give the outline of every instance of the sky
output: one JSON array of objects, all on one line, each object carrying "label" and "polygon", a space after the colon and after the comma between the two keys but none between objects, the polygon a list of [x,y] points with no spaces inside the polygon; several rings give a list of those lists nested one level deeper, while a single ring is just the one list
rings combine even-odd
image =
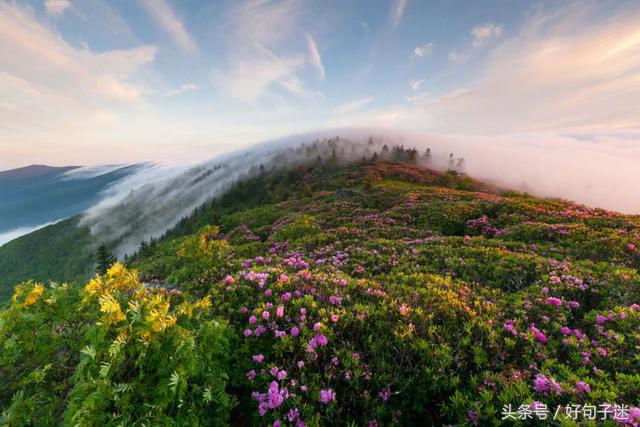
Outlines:
[{"label": "sky", "polygon": [[520,1],[316,0],[188,1],[166,0],[0,0],[0,170],[38,163],[57,165],[92,165],[150,160],[164,162],[198,161],[270,138],[309,131],[347,127],[407,130],[474,141],[501,140],[582,141],[586,150],[595,144],[640,145],[640,1]]}]

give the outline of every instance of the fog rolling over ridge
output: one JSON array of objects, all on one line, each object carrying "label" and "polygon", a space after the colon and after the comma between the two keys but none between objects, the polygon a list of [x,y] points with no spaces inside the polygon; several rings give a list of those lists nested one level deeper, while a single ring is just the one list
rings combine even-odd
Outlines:
[{"label": "fog rolling over ridge", "polygon": [[260,172],[262,167],[267,170],[314,161],[320,156],[325,160],[331,156],[334,148],[343,159],[354,160],[373,154],[374,148],[368,145],[366,139],[358,142],[350,139],[326,140],[314,143],[314,138],[298,136],[261,144],[245,151],[223,155],[191,167],[156,168],[152,174],[147,172],[147,181],[135,176],[110,189],[113,194],[85,212],[80,224],[89,226],[98,241],[117,242],[116,252],[121,255],[134,253],[143,240],[160,236],[197,207],[222,193],[238,179]]},{"label": "fog rolling over ridge", "polygon": [[[640,174],[636,166],[640,163],[640,145],[637,140],[614,137],[587,140],[570,137],[546,136],[496,137],[443,137],[398,131],[355,129],[339,129],[293,136],[263,143],[239,152],[225,154],[196,165],[165,167],[158,166],[147,168],[109,188],[102,201],[85,212],[81,224],[89,226],[97,241],[116,242],[116,252],[121,255],[134,253],[143,240],[160,236],[197,207],[219,195],[240,178],[259,172],[261,164],[265,169],[314,162],[319,155],[326,161],[334,149],[349,160],[358,160],[380,150],[384,144],[418,148],[420,158],[428,147],[433,153],[432,167],[444,169],[450,152],[465,159],[465,171],[472,177],[486,180],[502,186],[543,196],[567,198],[591,206],[631,213],[640,213]],[[371,135],[375,145],[367,144]]]}]

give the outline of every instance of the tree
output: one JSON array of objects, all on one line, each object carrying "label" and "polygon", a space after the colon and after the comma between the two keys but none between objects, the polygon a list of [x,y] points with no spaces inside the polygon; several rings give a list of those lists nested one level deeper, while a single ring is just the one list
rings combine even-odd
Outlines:
[{"label": "tree", "polygon": [[455,169],[455,163],[454,154],[452,153],[450,153],[449,158],[447,164],[447,171],[454,171]]},{"label": "tree", "polygon": [[98,249],[97,256],[97,263],[96,272],[101,275],[106,274],[107,271],[117,260],[115,256],[109,252],[105,244],[101,244]]},{"label": "tree", "polygon": [[425,161],[428,163],[426,164],[430,164],[432,158],[431,149],[429,148],[427,148],[424,155]]}]

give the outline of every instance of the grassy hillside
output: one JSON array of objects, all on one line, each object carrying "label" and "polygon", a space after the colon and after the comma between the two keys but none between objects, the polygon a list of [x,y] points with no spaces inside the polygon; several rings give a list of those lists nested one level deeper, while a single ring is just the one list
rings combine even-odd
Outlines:
[{"label": "grassy hillside", "polygon": [[28,279],[43,281],[83,281],[88,279],[92,274],[95,257],[92,240],[88,228],[78,226],[79,216],[53,224],[11,241],[0,247],[0,302],[11,296],[15,284]]},{"label": "grassy hillside", "polygon": [[[454,173],[438,173],[407,163],[366,162],[351,166],[319,166],[267,173],[242,183],[179,223],[162,241],[144,247],[128,266],[119,265],[83,286],[50,287],[31,282],[20,285],[9,308],[0,314],[0,378],[0,407],[9,425],[44,422],[87,425],[145,424],[158,425],[388,425],[500,425],[504,405],[550,411],[572,404],[627,406],[625,423],[640,422],[640,219],[557,200],[543,200],[524,194],[503,192]],[[565,418],[557,423],[576,424]]]}]

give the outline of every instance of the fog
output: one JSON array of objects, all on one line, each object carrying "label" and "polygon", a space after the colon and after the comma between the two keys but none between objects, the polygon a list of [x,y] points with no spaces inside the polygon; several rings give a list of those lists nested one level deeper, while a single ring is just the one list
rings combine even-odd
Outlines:
[{"label": "fog", "polygon": [[[465,172],[472,177],[505,187],[547,197],[561,197],[591,206],[628,213],[640,213],[640,173],[637,166],[640,161],[640,141],[629,136],[587,137],[547,135],[527,135],[504,137],[471,137],[441,136],[383,129],[364,129],[344,128],[308,133],[265,142],[245,150],[223,154],[198,164],[171,166],[153,165],[119,182],[104,193],[102,201],[85,213],[81,223],[89,226],[98,241],[117,242],[116,252],[121,255],[134,253],[142,240],[160,236],[197,207],[222,193],[238,179],[258,172],[261,164],[267,169],[309,162],[317,157],[318,151],[309,151],[312,141],[323,140],[318,149],[326,159],[333,147],[346,154],[351,161],[380,149],[383,144],[418,148],[420,153],[430,147],[436,167],[443,168],[450,153],[465,159]],[[371,135],[376,143],[373,147],[366,143]],[[339,142],[326,139],[340,136]]]}]

